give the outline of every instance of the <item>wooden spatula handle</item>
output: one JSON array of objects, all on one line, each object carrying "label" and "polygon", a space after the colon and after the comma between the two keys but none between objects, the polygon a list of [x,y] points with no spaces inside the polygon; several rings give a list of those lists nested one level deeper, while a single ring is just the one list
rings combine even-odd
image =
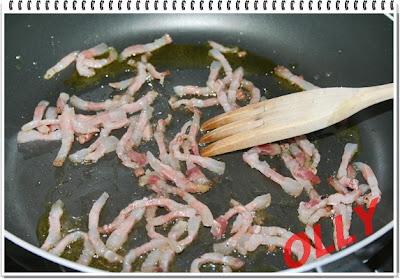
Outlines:
[{"label": "wooden spatula handle", "polygon": [[365,105],[365,107],[368,107],[386,100],[393,99],[394,96],[393,93],[394,92],[393,83],[382,85],[377,86],[361,88],[359,92],[359,97],[360,95],[361,100]]},{"label": "wooden spatula handle", "polygon": [[327,122],[325,126],[326,127],[341,121],[362,110],[373,105],[384,101],[393,98],[393,91],[394,93],[393,83],[382,85],[369,87],[357,88],[348,88],[343,90],[340,98],[338,95],[339,100],[342,100],[340,105],[336,109],[332,111],[332,114],[330,118]]}]

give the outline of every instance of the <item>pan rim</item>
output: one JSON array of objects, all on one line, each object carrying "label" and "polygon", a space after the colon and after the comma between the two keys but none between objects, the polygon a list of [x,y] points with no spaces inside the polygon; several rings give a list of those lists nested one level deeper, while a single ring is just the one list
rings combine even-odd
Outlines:
[{"label": "pan rim", "polygon": [[[257,274],[263,275],[267,274],[286,273],[295,273],[306,272],[324,265],[326,265],[351,254],[376,240],[394,228],[394,221],[392,220],[373,234],[369,236],[349,247],[320,260],[312,262],[297,268],[282,270],[273,273],[263,272],[258,273],[248,272],[239,273],[240,275],[244,275],[248,274],[253,276]],[[9,231],[4,230],[4,237],[26,250],[53,262],[81,272],[91,273],[94,275],[98,274],[109,273],[109,271],[102,270],[82,265],[77,263],[52,254],[37,247],[23,240]],[[179,273],[175,272],[165,273],[170,276],[184,273],[186,272]],[[152,273],[139,273],[142,275],[155,275]],[[11,273],[4,271],[4,274]],[[49,273],[43,273],[50,275]]]}]

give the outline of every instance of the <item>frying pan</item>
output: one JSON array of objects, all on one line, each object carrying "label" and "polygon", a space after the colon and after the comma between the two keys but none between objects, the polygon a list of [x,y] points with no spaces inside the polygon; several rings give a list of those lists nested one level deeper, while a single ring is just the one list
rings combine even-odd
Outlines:
[{"label": "frying pan", "polygon": [[[155,107],[156,111],[163,111],[162,117],[168,110],[167,101],[175,84],[202,84],[206,79],[208,61],[201,45],[211,39],[227,45],[236,45],[250,52],[244,60],[246,77],[256,84],[268,98],[296,91],[269,73],[274,63],[291,66],[295,72],[321,87],[345,86],[360,87],[393,82],[393,22],[382,15],[185,15],[163,15],[159,14],[137,15],[5,15],[5,221],[6,237],[28,250],[43,257],[79,271],[96,271],[40,251],[37,231],[39,220],[43,220],[50,203],[60,198],[64,202],[69,226],[87,228],[87,215],[94,201],[106,190],[111,196],[102,212],[100,223],[108,223],[131,201],[151,193],[139,186],[129,170],[122,166],[114,154],[107,155],[96,164],[88,166],[75,166],[69,162],[61,168],[51,167],[60,143],[17,146],[16,135],[22,125],[31,119],[34,108],[39,101],[45,99],[54,104],[61,90],[97,101],[113,93],[106,85],[111,80],[118,80],[132,74],[124,73],[87,84],[73,79],[74,69],[70,67],[53,80],[46,81],[42,78],[44,71],[70,51],[88,48],[102,42],[115,46],[120,52],[124,47],[137,42],[149,42],[165,33],[170,33],[176,45],[190,45],[199,51],[193,53],[186,48],[154,63],[159,68],[173,71],[163,88],[155,83],[154,88],[161,93]],[[300,267],[295,271],[305,271],[338,259],[359,249],[392,229],[393,208],[393,101],[387,101],[363,111],[340,124],[309,135],[319,148],[322,158],[318,171],[322,181],[317,187],[320,194],[333,194],[325,179],[336,171],[346,142],[358,142],[361,147],[356,159],[369,164],[376,173],[382,193],[382,199],[378,206],[373,220],[374,234],[365,238],[363,225],[354,213],[351,230],[359,242],[320,261]],[[231,197],[245,204],[259,194],[272,193],[272,205],[265,212],[263,219],[264,225],[277,225],[298,233],[304,229],[297,216],[297,203],[308,198],[303,194],[297,199],[286,194],[276,185],[242,162],[240,151],[217,157],[226,162],[226,172],[223,177],[217,178],[213,189],[197,197],[209,206],[216,217],[228,209]],[[171,271],[187,271],[193,259],[212,250],[213,241],[208,229],[202,228],[196,241],[176,258]],[[246,271],[278,271],[287,269],[280,251],[271,254],[260,248],[246,258]],[[191,115],[183,111],[174,113],[174,121],[166,134],[170,138]],[[134,247],[146,241],[141,226],[130,235],[127,247]],[[322,223],[323,237],[326,244],[332,243],[332,223],[325,219]],[[221,109],[206,109],[203,115],[203,120],[220,113]],[[271,164],[280,172],[288,174],[281,162],[272,160]],[[157,153],[155,145],[150,144],[148,149]],[[82,148],[77,143],[72,151]]]}]

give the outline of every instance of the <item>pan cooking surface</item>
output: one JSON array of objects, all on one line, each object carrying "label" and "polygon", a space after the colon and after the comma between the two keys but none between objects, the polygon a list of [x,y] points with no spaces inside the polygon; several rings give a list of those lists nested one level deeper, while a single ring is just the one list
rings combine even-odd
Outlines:
[{"label": "pan cooking surface", "polygon": [[[154,89],[160,93],[156,102],[153,120],[161,118],[169,111],[168,100],[172,93],[172,87],[181,84],[202,85],[207,80],[209,62],[203,44],[210,39],[229,45],[237,45],[251,53],[242,63],[247,78],[260,88],[263,96],[271,98],[297,90],[269,74],[275,62],[292,68],[295,73],[301,74],[308,80],[321,87],[340,86],[360,87],[392,82],[392,23],[384,16],[310,16],[284,16],[254,15],[250,16],[206,15],[140,15],[98,15],[42,15],[28,16],[6,15],[6,40],[5,157],[5,224],[8,231],[35,245],[39,245],[40,232],[48,203],[61,198],[66,205],[66,227],[80,227],[87,231],[87,215],[94,201],[105,191],[111,195],[101,214],[100,224],[109,223],[127,203],[152,193],[139,186],[129,169],[123,167],[114,153],[107,155],[95,164],[87,166],[75,166],[69,162],[62,168],[51,167],[60,143],[16,147],[16,135],[21,126],[31,119],[34,107],[42,98],[54,104],[61,91],[97,101],[106,98],[113,92],[106,84],[132,74],[121,71],[120,75],[84,83],[75,78],[72,66],[55,79],[48,81],[42,79],[43,72],[71,50],[88,48],[102,41],[119,49],[136,42],[148,42],[168,32],[177,44],[155,54],[152,61],[159,70],[169,69],[173,74],[166,79],[164,87],[153,81]],[[317,146],[322,156],[318,171],[322,181],[316,190],[321,194],[333,193],[325,179],[337,170],[345,143],[356,142],[360,144],[360,151],[355,159],[370,164],[377,176],[383,194],[374,219],[374,230],[378,230],[393,219],[393,179],[392,102],[386,102],[361,112],[340,124],[309,135]],[[231,197],[245,204],[260,194],[272,193],[272,205],[257,218],[265,225],[277,225],[298,233],[305,229],[297,217],[298,202],[308,199],[303,193],[298,199],[288,195],[278,186],[242,162],[240,151],[217,157],[226,163],[226,173],[221,177],[215,177],[216,185],[208,192],[197,197],[207,204],[216,217],[228,209]],[[208,228],[202,228],[196,241],[176,257],[172,271],[188,271],[192,259],[212,250],[213,241]],[[286,268],[281,251],[266,254],[265,247],[248,254],[244,271],[274,271]],[[173,123],[166,132],[168,141],[192,115],[181,110],[174,113]],[[130,235],[126,249],[138,246],[145,241],[143,224]],[[354,213],[351,231],[360,241],[363,237],[364,227]],[[326,244],[332,243],[332,227],[330,219],[322,222],[323,237]],[[289,174],[279,160],[265,158],[279,173]],[[203,120],[222,112],[222,109],[203,109]],[[157,154],[156,143],[152,142],[145,148]],[[140,92],[145,92],[151,88],[147,84]],[[73,151],[80,149],[79,144],[75,144]],[[95,262],[100,267],[105,263]]]}]

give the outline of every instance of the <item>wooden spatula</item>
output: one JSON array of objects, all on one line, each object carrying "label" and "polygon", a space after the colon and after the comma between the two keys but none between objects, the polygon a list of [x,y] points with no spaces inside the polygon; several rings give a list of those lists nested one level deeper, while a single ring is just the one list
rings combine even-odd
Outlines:
[{"label": "wooden spatula", "polygon": [[209,131],[200,140],[201,144],[212,143],[201,150],[201,156],[212,156],[293,137],[319,130],[334,124],[353,115],[363,109],[383,101],[393,98],[395,85],[391,84],[361,88],[322,88],[286,95],[243,107],[234,111],[222,114],[207,121],[200,127],[204,131]]}]

